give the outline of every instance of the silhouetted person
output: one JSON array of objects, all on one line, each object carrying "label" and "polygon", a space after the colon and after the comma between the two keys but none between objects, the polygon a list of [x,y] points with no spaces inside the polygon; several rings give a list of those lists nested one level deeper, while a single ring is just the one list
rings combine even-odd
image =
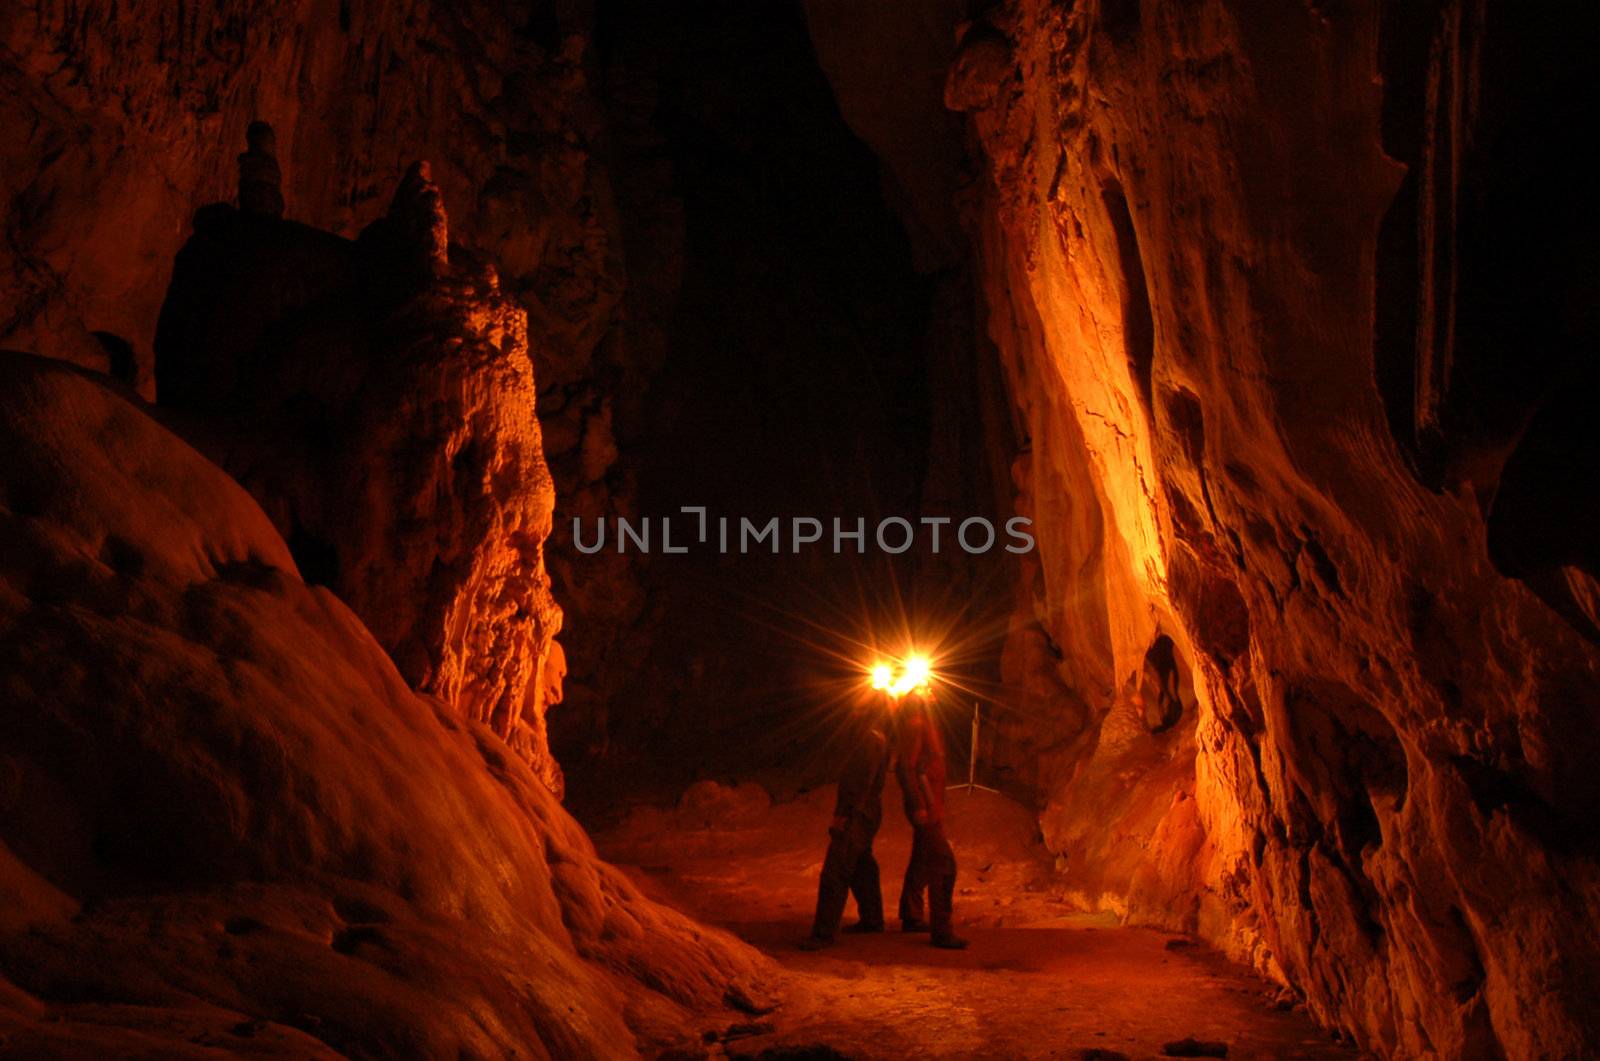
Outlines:
[{"label": "silhouetted person", "polygon": [[831,944],[841,922],[848,895],[854,894],[859,920],[844,930],[855,932],[882,932],[885,924],[878,866],[871,848],[882,818],[882,794],[890,758],[890,745],[884,734],[880,702],[870,704],[851,747],[839,783],[829,844],[820,875],[816,913],[811,934],[800,946],[812,951]]},{"label": "silhouetted person", "polygon": [[[945,833],[944,801],[946,774],[943,740],[931,716],[931,695],[925,688],[911,692],[903,704],[899,727],[897,778],[903,791],[906,813],[913,826],[913,845],[900,897],[899,912],[903,932],[931,931],[932,945],[955,950],[967,947],[967,941],[954,935],[952,928],[952,907],[957,868],[955,857]],[[927,920],[924,920],[924,891],[927,896]]]}]

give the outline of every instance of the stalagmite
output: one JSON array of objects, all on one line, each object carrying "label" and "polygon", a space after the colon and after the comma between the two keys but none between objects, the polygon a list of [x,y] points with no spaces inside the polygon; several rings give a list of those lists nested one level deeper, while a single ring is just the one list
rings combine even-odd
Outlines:
[{"label": "stalagmite", "polygon": [[397,188],[388,211],[387,220],[394,226],[403,249],[398,252],[411,259],[421,275],[442,275],[449,267],[449,228],[442,195],[432,180],[428,161],[416,161],[410,164]]},{"label": "stalagmite", "polygon": [[256,119],[247,128],[247,150],[238,157],[239,175],[238,206],[244,212],[274,218],[282,218],[285,208],[281,187],[282,179],[277,157],[276,135],[271,125]]}]

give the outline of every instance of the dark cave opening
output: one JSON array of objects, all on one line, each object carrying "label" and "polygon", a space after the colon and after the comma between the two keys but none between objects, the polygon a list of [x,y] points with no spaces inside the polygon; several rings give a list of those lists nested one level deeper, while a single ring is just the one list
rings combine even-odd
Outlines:
[{"label": "dark cave opening", "polygon": [[1137,698],[1135,702],[1142,707],[1143,720],[1147,729],[1154,734],[1162,733],[1179,724],[1187,707],[1192,710],[1195,700],[1189,666],[1181,657],[1171,637],[1164,633],[1157,636],[1146,652],[1140,672],[1133,680]]},{"label": "dark cave opening", "polygon": [[[704,4],[687,12],[623,1],[599,8],[596,47],[612,93],[637,93],[643,79],[653,100],[647,124],[664,164],[653,197],[670,197],[682,212],[681,260],[659,261],[648,247],[629,268],[676,272],[660,373],[636,408],[617,417],[618,444],[634,458],[639,517],[657,529],[670,518],[678,543],[699,524],[682,506],[704,506],[711,540],[678,557],[657,549],[639,562],[654,636],[638,672],[620,691],[602,739],[611,758],[585,767],[597,734],[552,715],[553,741],[581,805],[590,777],[614,798],[617,758],[650,754],[636,766],[655,783],[770,773],[777,788],[827,779],[826,747],[841,693],[867,661],[865,643],[916,624],[918,573],[928,559],[926,535],[907,553],[885,552],[873,538],[881,519],[919,520],[930,467],[933,362],[953,315],[936,301],[943,277],[917,272],[904,223],[887,201],[882,164],[847,126],[818,62],[800,5]],[[760,528],[776,516],[784,529],[779,554],[759,542],[742,553],[741,520]],[[803,549],[790,544],[796,517],[820,521],[823,542]],[[923,593],[927,614],[964,610],[937,586]],[[968,653],[967,665],[979,669],[999,651],[995,642]],[[726,555],[716,539],[722,517],[733,534]],[[972,429],[956,445],[982,445]],[[959,521],[988,511],[944,513]],[[865,527],[863,547],[847,535]]]},{"label": "dark cave opening", "polygon": [[1124,341],[1131,375],[1139,389],[1148,415],[1152,409],[1153,380],[1152,375],[1155,355],[1154,326],[1146,278],[1137,235],[1124,190],[1116,180],[1108,180],[1102,185],[1101,196],[1115,235],[1123,289],[1122,310]]},{"label": "dark cave opening", "polygon": [[[1600,384],[1591,350],[1598,325],[1592,308],[1599,279],[1584,250],[1596,243],[1591,184],[1547,145],[1560,142],[1592,105],[1587,48],[1548,11],[1500,8],[1481,19],[1453,20],[1444,4],[1386,6],[1381,35],[1384,151],[1408,168],[1379,230],[1373,342],[1376,380],[1394,439],[1421,481],[1435,491],[1467,484],[1486,511],[1490,558],[1501,572],[1522,579],[1576,629],[1594,641],[1600,633],[1588,583],[1600,565],[1592,528],[1600,514],[1600,497],[1582,470],[1595,459],[1596,443],[1577,412]],[[1569,264],[1557,275],[1547,267],[1551,260]]]}]

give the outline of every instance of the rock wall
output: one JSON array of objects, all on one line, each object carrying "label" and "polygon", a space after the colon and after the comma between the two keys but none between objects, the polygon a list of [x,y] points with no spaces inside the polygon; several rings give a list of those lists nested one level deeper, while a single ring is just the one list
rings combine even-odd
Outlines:
[{"label": "rock wall", "polygon": [[110,332],[129,343],[147,382],[157,310],[193,211],[205,203],[234,199],[236,156],[250,120],[264,118],[277,128],[288,216],[347,235],[384,211],[394,176],[413,158],[427,157],[463,232],[493,242],[509,287],[535,304],[538,331],[552,335],[551,362],[580,363],[592,349],[605,319],[589,311],[594,302],[614,299],[601,223],[605,194],[589,165],[584,141],[595,133],[581,68],[582,37],[564,38],[551,9],[537,6],[520,17],[504,4],[371,3],[306,0],[270,6],[237,0],[200,9],[176,2],[140,6],[25,3],[8,7],[3,26],[6,127],[25,133],[9,140],[3,187],[11,232],[1,338],[7,345],[104,365],[91,333]]},{"label": "rock wall", "polygon": [[649,442],[640,439],[640,423],[651,403],[650,390],[664,367],[681,284],[685,234],[677,174],[661,128],[663,43],[657,36],[642,42],[616,31],[605,19],[630,10],[629,4],[608,3],[597,8],[591,68],[598,103],[605,111],[603,155],[613,207],[607,252],[619,258],[625,280],[611,321],[586,370],[555,390],[541,392],[541,416],[547,426],[546,448],[558,487],[558,512],[548,556],[557,595],[572,617],[564,637],[570,668],[562,709],[554,719],[552,737],[562,761],[583,774],[588,763],[607,756],[613,715],[632,713],[637,702],[626,691],[638,661],[647,656],[662,616],[651,607],[641,582],[644,557],[609,550],[584,555],[572,543],[573,520],[585,524],[639,516],[636,457]]},{"label": "rock wall", "polygon": [[644,899],[620,872],[598,860],[589,841],[533,772],[485,727],[412,690],[355,615],[329,591],[302,583],[287,546],[245,491],[124,396],[69,365],[11,354],[0,358],[0,446],[8,456],[0,482],[0,870],[0,1035],[8,1052],[34,1056],[451,1056],[622,1057],[702,1046],[702,1022],[724,1026],[761,1006],[770,964],[742,943]]},{"label": "rock wall", "polygon": [[[1570,109],[1581,63],[1547,17],[1495,4],[1042,3],[1020,0],[962,27],[945,98],[969,116],[988,168],[970,226],[1019,424],[1018,506],[1034,516],[1040,541],[1007,658],[1038,708],[1020,728],[1033,745],[1046,836],[1087,898],[1140,919],[1198,931],[1301,988],[1314,1015],[1376,1051],[1407,1056],[1579,1056],[1597,1049],[1600,872],[1588,822],[1597,808],[1595,707],[1600,695],[1587,536],[1528,516],[1547,497],[1553,514],[1586,512],[1594,491],[1571,477],[1586,450],[1563,415],[1568,388],[1589,386],[1574,353],[1594,338],[1581,304],[1593,270],[1530,280],[1536,360],[1501,320],[1509,305],[1472,299],[1510,278],[1485,235],[1527,215],[1512,168],[1554,173],[1518,123],[1545,128]],[[1176,725],[1164,726],[1149,707],[1167,681],[1183,706]],[[1582,206],[1568,180],[1541,183],[1563,217]],[[1525,269],[1540,267],[1524,236],[1499,246]],[[1538,469],[1515,483],[1517,437]],[[1151,655],[1161,636],[1176,648],[1171,665]]]},{"label": "rock wall", "polygon": [[[201,206],[235,200],[246,125],[258,117],[274,125],[285,217],[350,238],[386,211],[395,180],[413,159],[426,158],[451,216],[451,240],[488,251],[498,269],[502,294],[526,311],[546,456],[557,488],[558,522],[628,509],[630,487],[612,433],[612,413],[642,392],[652,345],[617,310],[626,285],[623,241],[607,174],[608,122],[593,86],[590,29],[582,6],[541,3],[315,0],[270,4],[239,0],[199,8],[173,0],[137,6],[23,1],[0,11],[0,121],[11,134],[0,147],[0,200],[8,225],[0,261],[0,344],[112,372],[152,397],[156,322],[177,255]],[[586,712],[607,695],[608,659],[638,612],[636,583],[628,564],[579,570],[564,537],[557,537],[548,560],[568,612],[568,702]]]},{"label": "rock wall", "polygon": [[[1299,987],[1315,1015],[1378,1052],[1573,1057],[1596,1053],[1600,888],[1594,843],[1600,636],[1588,400],[1594,392],[1594,232],[1584,172],[1560,151],[1592,111],[1585,14],[1478,0],[1411,3],[1109,0],[917,7],[807,3],[812,40],[853,130],[875,147],[921,268],[946,269],[941,306],[978,290],[1012,408],[982,413],[990,459],[1010,460],[1016,510],[1034,517],[1040,550],[1017,571],[997,764],[1041,794],[1043,830],[1084,901],[1208,937]],[[557,504],[592,519],[633,505],[613,423],[628,421],[661,354],[677,283],[671,268],[625,286],[631,256],[670,263],[682,229],[656,132],[650,55],[605,60],[607,119],[599,112],[588,43],[564,6],[361,2],[86,5],[23,1],[0,14],[0,150],[7,233],[0,255],[0,341],[109,371],[150,393],[157,311],[196,208],[235,196],[236,156],[252,117],[276,123],[286,216],[349,238],[385,210],[389,185],[413,157],[430,157],[456,241],[492,251],[501,293],[444,307],[474,343],[505,327],[508,297],[523,307]],[[618,656],[645,657],[620,634],[646,612],[631,568],[580,565],[558,538],[549,562],[569,611],[573,695],[598,709],[614,691]],[[150,563],[110,539],[36,570],[93,574],[86,595],[126,593],[92,566]],[[635,221],[623,240],[603,157],[629,163],[617,197]],[[2,599],[19,609],[55,583],[31,575]],[[943,103],[967,117],[959,133],[931,117],[944,63]],[[433,655],[415,669],[392,640],[408,678],[445,671]],[[72,905],[29,886],[41,918]],[[522,500],[535,527],[548,500],[538,490]],[[311,257],[352,270],[349,247]]]},{"label": "rock wall", "polygon": [[[425,164],[417,163],[402,178],[389,212],[352,242],[275,216],[274,182],[260,181],[253,197],[246,166],[238,209],[219,203],[196,214],[195,233],[179,253],[155,340],[161,408],[266,508],[308,580],[330,587],[361,617],[413,688],[432,693],[464,716],[489,726],[527,759],[559,797],[564,785],[546,738],[545,709],[561,697],[562,655],[552,640],[562,624],[544,565],[555,493],[542,451],[524,312],[502,293],[495,269],[448,245],[448,218]],[[271,155],[258,149],[261,170],[272,172]]]}]

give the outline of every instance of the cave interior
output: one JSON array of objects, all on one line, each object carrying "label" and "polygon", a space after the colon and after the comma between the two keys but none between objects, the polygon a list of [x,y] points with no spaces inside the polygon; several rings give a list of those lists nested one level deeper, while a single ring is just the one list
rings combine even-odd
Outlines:
[{"label": "cave interior", "polygon": [[[1589,52],[1600,13],[1495,0],[914,0],[370,0],[72,5],[30,0],[0,18],[0,190],[7,204],[0,307],[0,1057],[1319,1057],[1558,1058],[1600,1056],[1600,442],[1585,427],[1600,378],[1594,191],[1570,143],[1599,102]],[[799,948],[847,828],[836,804],[875,726],[884,733],[876,843],[890,928]],[[922,866],[932,834],[953,851],[955,948],[900,926],[901,866]],[[910,736],[923,711],[944,762],[922,819]]]}]

